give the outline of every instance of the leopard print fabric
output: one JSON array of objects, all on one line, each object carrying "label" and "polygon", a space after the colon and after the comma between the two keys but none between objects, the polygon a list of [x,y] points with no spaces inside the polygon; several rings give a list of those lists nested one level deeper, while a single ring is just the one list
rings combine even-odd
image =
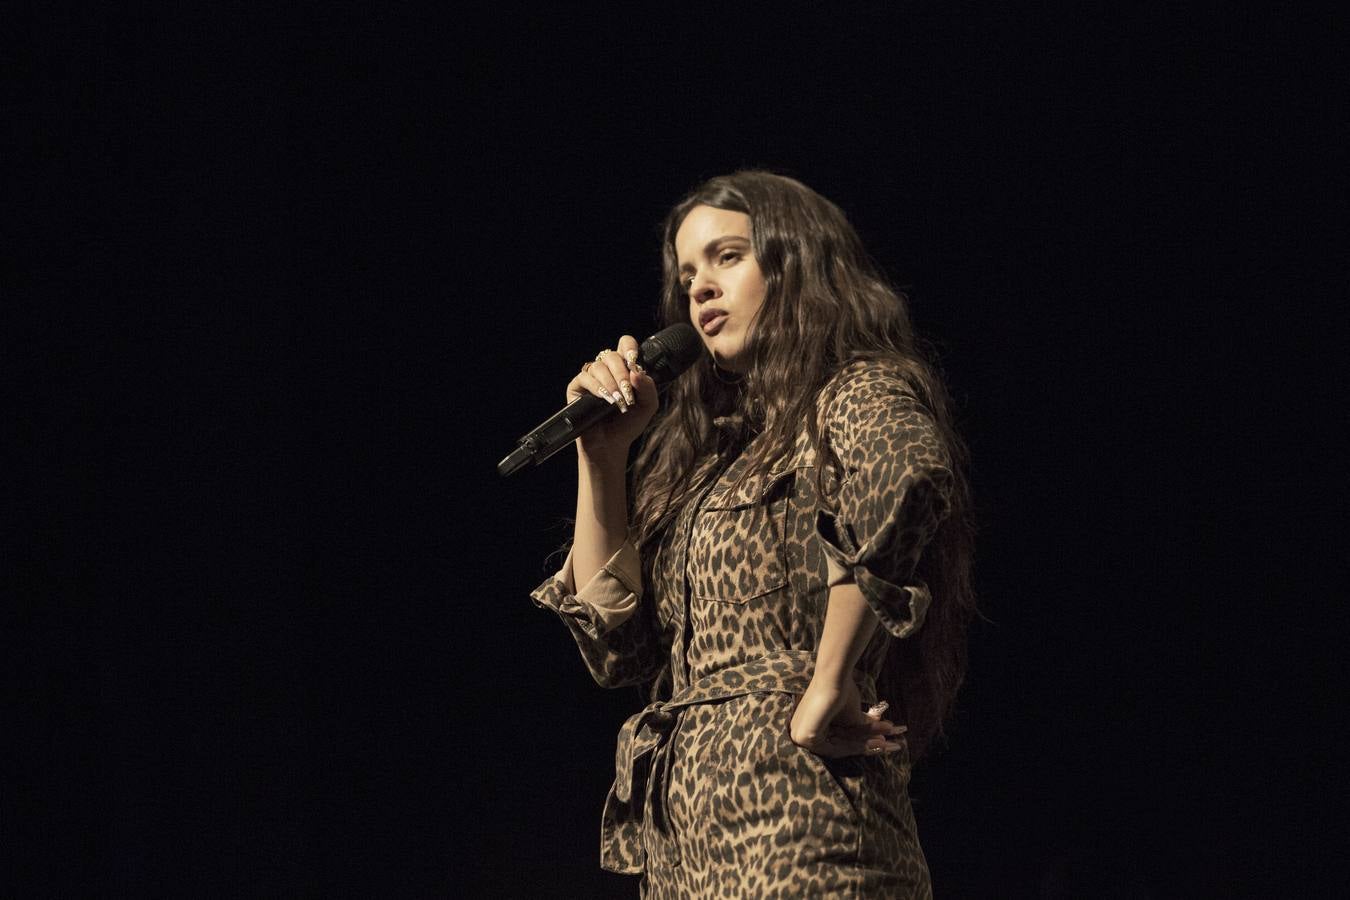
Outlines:
[{"label": "leopard print fabric", "polygon": [[[602,816],[601,864],[608,870],[640,874],[642,897],[929,897],[929,878],[907,793],[910,771],[908,754],[822,758],[793,743],[787,730],[796,701],[809,682],[831,583],[852,578],[885,628],[877,629],[854,670],[861,697],[870,704],[889,643],[921,628],[931,595],[914,573],[921,551],[947,512],[952,472],[930,416],[897,371],[867,364],[844,371],[822,422],[842,469],[831,473],[836,502],[824,505],[815,487],[816,456],[803,429],[791,458],[763,477],[740,479],[749,455],[743,452],[681,512],[644,568],[647,577],[634,613],[622,623],[604,622],[556,576],[533,592],[534,603],[557,613],[570,630],[591,673],[602,686],[651,683],[651,703],[627,721],[620,732],[615,779]],[[608,566],[597,578],[615,578]]]}]

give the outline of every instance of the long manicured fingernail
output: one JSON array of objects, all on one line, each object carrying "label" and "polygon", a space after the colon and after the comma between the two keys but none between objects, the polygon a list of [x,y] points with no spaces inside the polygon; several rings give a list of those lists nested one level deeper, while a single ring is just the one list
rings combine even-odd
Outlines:
[{"label": "long manicured fingernail", "polygon": [[608,394],[601,390],[596,390],[596,395],[607,402],[612,405],[615,403],[614,399]]},{"label": "long manicured fingernail", "polygon": [[880,717],[889,707],[889,703],[886,701],[880,701],[868,709],[866,715],[873,717]]},{"label": "long manicured fingernail", "polygon": [[632,369],[637,366],[638,350],[630,350],[624,353],[624,357],[630,369]]},{"label": "long manicured fingernail", "polygon": [[612,401],[619,406],[621,412],[627,412],[627,405],[624,401],[623,395],[620,392],[616,391],[612,393]]},{"label": "long manicured fingernail", "polygon": [[623,395],[625,402],[631,406],[634,402],[634,396],[630,384],[625,380],[619,383],[620,389]]}]

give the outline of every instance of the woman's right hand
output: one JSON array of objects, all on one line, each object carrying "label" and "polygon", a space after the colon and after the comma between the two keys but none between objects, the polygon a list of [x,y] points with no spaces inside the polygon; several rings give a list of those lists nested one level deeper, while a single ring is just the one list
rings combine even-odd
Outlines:
[{"label": "woman's right hand", "polygon": [[610,454],[626,456],[631,443],[638,438],[650,422],[659,405],[655,383],[636,363],[639,347],[637,340],[629,335],[623,335],[614,350],[601,350],[596,361],[588,362],[567,386],[566,396],[569,403],[588,393],[606,400],[619,407],[620,413],[595,424],[578,437],[579,450],[585,455],[593,458]]}]

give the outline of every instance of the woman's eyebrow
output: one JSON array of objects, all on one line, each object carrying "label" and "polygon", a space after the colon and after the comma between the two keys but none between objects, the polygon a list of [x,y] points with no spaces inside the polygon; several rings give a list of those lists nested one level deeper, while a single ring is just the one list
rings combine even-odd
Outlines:
[{"label": "woman's eyebrow", "polygon": [[[729,234],[717,237],[707,243],[702,251],[704,256],[710,255],[719,244],[729,241],[739,241],[748,244],[750,239],[740,235]],[[694,266],[687,262],[680,265],[678,272],[693,271]]]}]

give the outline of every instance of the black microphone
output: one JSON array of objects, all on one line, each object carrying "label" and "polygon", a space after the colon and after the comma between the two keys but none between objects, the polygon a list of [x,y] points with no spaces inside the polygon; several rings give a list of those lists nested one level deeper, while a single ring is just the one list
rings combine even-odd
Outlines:
[{"label": "black microphone", "polygon": [[[588,428],[605,418],[616,413],[616,406],[589,393],[576,399],[538,427],[521,438],[517,447],[497,465],[501,476],[511,475],[532,461],[537,465],[573,441]],[[658,386],[672,380],[692,365],[703,351],[702,343],[693,325],[682,323],[660,330],[640,345],[638,361]]]}]

